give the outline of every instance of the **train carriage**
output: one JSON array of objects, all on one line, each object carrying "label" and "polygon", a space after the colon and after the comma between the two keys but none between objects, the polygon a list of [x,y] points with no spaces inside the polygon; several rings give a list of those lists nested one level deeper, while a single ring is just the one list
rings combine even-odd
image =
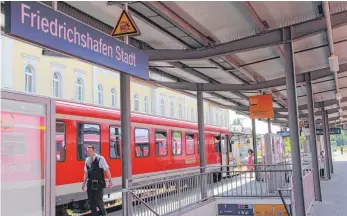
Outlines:
[{"label": "train carriage", "polygon": [[[104,108],[61,101],[56,101],[56,149],[57,153],[56,174],[56,196],[57,206],[60,206],[73,203],[79,207],[87,198],[86,193],[81,191],[81,186],[83,179],[83,169],[86,156],[86,147],[90,144],[94,145],[97,153],[103,155],[110,166],[114,188],[106,190],[108,198],[120,199],[121,194],[115,192],[121,188],[121,161],[120,156],[122,145],[121,138],[120,115],[119,110]],[[134,179],[151,176],[156,177],[172,175],[179,173],[187,173],[198,170],[199,166],[198,133],[198,127],[196,123],[136,113],[131,113],[131,133],[132,171]],[[207,169],[223,164],[229,164],[227,149],[228,130],[224,128],[205,125],[205,137],[207,164]]]}]

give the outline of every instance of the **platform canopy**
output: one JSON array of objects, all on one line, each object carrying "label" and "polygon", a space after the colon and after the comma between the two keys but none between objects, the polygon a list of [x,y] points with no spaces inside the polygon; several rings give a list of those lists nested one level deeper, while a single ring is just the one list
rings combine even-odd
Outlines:
[{"label": "platform canopy", "polygon": [[[156,83],[184,91],[196,96],[196,83],[208,84],[209,90],[204,93],[204,98],[240,112],[248,113],[248,96],[268,93],[273,95],[273,102],[275,110],[275,123],[286,124],[288,119],[287,106],[287,95],[285,83],[285,73],[283,55],[283,40],[287,40],[291,32],[294,42],[295,71],[297,75],[297,91],[300,117],[307,118],[307,106],[305,73],[311,73],[317,118],[321,120],[320,111],[320,106],[324,105],[328,111],[330,125],[339,125],[347,121],[347,2],[329,2],[331,24],[333,36],[329,47],[326,18],[321,2],[217,2],[213,1],[207,2],[188,1],[172,2],[129,2],[129,10],[142,34],[130,39],[130,44],[144,50],[149,55],[150,65],[150,79]],[[104,32],[111,32],[122,9],[122,2],[75,2],[58,2],[58,10],[70,15]],[[330,70],[328,57],[333,54],[338,57],[339,68],[337,85],[334,75]],[[337,86],[342,98],[339,102],[336,98]],[[334,53],[331,53],[331,44],[334,48]],[[221,86],[217,84],[235,84]]]}]

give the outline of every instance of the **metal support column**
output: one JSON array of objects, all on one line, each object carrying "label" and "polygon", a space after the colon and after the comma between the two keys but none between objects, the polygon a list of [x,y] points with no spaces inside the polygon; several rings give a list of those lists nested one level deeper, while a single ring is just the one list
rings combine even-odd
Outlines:
[{"label": "metal support column", "polygon": [[323,104],[321,107],[322,118],[323,122],[323,129],[324,143],[325,161],[325,172],[328,179],[331,179],[329,161],[329,157],[328,136],[331,136],[327,134],[330,132],[328,131],[326,115],[327,115]]},{"label": "metal support column", "polygon": [[201,85],[199,84],[198,83],[197,100],[198,121],[198,127],[199,143],[200,163],[200,172],[202,173],[201,184],[201,198],[203,199],[207,198],[207,176],[204,175],[206,168],[206,153],[205,149],[204,128],[204,114],[203,97],[203,93],[201,90]]},{"label": "metal support column", "polygon": [[[123,216],[128,216],[132,215],[132,195],[126,191],[131,186],[132,168],[131,140],[131,115],[130,92],[130,76],[125,73],[120,73],[120,86],[121,108],[121,125],[122,153],[121,157],[122,169],[122,190],[123,188],[122,196],[122,200]],[[127,13],[128,10],[128,3],[124,3],[124,8]],[[128,45],[128,36],[124,36],[124,42]]]},{"label": "metal support column", "polygon": [[257,162],[257,156],[256,158],[257,152],[257,146],[256,131],[256,124],[255,119],[252,119],[252,137],[254,157],[254,163],[256,166]]},{"label": "metal support column", "polygon": [[310,144],[310,149],[312,161],[313,175],[314,179],[315,197],[316,201],[322,201],[319,172],[319,167],[317,149],[316,131],[314,114],[314,110],[313,103],[314,105],[313,96],[311,79],[311,75],[310,73],[306,73],[306,90],[307,98],[308,110],[309,126],[310,134],[309,138]]},{"label": "metal support column", "polygon": [[256,124],[255,119],[252,119],[252,142],[253,146],[254,160],[254,164],[255,174],[256,180],[260,180],[260,177],[258,171],[257,173],[258,166],[256,166],[258,163],[257,158],[258,160],[257,155],[257,145],[256,128]]},{"label": "metal support column", "polygon": [[330,128],[328,119],[328,115],[327,111],[325,112],[326,124],[328,133],[327,134],[328,151],[329,155],[328,153],[329,157],[329,168],[331,173],[335,173],[333,171],[332,153],[331,147],[330,134]]},{"label": "metal support column", "polygon": [[[293,43],[291,38],[284,38],[284,57],[286,80],[286,85],[288,106],[289,124],[290,132],[291,150],[293,170],[294,187],[293,189],[294,193],[295,207],[295,216],[306,216],[305,209],[304,194],[303,185],[302,168],[301,159],[298,118],[299,119],[297,104],[296,81],[294,61],[293,50]],[[292,28],[290,28],[290,32],[283,32],[290,35]],[[282,31],[288,31],[289,29],[287,28]]]},{"label": "metal support column", "polygon": [[271,119],[269,118],[267,119],[268,125],[268,133],[272,134],[270,133],[272,133],[271,128]]}]

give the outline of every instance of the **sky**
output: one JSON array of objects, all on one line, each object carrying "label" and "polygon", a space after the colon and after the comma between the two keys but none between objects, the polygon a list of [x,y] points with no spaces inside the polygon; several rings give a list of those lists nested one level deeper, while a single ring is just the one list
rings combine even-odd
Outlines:
[{"label": "sky", "polygon": [[[234,111],[229,110],[229,114],[230,122],[232,123],[234,119],[238,118],[243,119],[243,126],[246,127],[252,128],[252,122],[250,118],[248,116],[236,114],[236,112]],[[267,122],[260,121],[256,120],[256,133],[259,134],[264,134],[268,133],[268,126]],[[277,133],[275,132],[280,131],[280,127],[275,125],[271,124],[271,129],[272,133]]]}]

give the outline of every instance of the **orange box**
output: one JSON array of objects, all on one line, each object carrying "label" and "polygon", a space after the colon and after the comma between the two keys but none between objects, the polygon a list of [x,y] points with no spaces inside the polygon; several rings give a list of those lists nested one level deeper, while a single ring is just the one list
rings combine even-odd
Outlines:
[{"label": "orange box", "polygon": [[272,215],[277,216],[288,216],[288,215],[283,204],[274,204],[274,214]]},{"label": "orange box", "polygon": [[273,204],[254,204],[254,216],[273,216]]},{"label": "orange box", "polygon": [[249,117],[252,119],[258,119],[273,118],[274,116],[273,107],[272,94],[265,94],[267,95],[263,95],[251,96],[249,98]]}]

